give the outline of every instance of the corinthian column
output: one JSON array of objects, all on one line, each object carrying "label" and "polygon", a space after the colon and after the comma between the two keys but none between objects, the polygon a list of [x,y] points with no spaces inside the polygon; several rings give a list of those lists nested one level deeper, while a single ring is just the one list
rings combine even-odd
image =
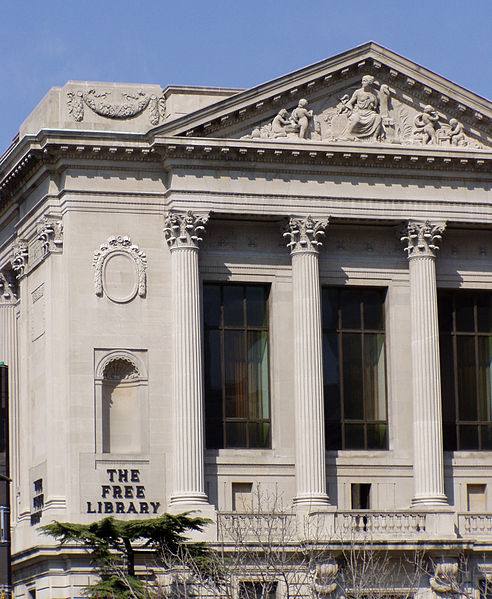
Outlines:
[{"label": "corinthian column", "polygon": [[445,228],[445,224],[432,224],[428,222],[409,222],[402,240],[407,244],[405,250],[408,254],[410,281],[412,372],[414,459],[414,479],[415,491],[412,504],[433,506],[446,505],[447,501],[444,491],[441,390],[435,257],[442,234]]},{"label": "corinthian column", "polygon": [[204,442],[203,438],[204,420],[202,381],[202,363],[201,330],[198,259],[198,247],[207,219],[189,212],[185,214],[170,213],[166,216],[164,233],[171,252],[173,296],[172,301],[173,329],[173,356],[174,360],[173,381],[173,425],[175,438],[174,449],[174,484],[170,504],[201,504],[209,502],[204,491]]},{"label": "corinthian column", "polygon": [[318,253],[318,248],[322,245],[319,239],[323,234],[328,220],[314,220],[309,216],[305,218],[291,218],[284,236],[289,239],[288,246],[291,252],[292,263],[294,324],[294,374],[296,461],[296,475],[297,493],[295,499],[295,504],[320,505],[327,505],[325,447],[322,348],[322,334]]}]

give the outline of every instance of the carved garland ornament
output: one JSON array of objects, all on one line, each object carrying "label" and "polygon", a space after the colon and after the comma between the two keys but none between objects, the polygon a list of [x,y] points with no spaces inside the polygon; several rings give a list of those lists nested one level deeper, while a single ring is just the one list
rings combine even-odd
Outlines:
[{"label": "carved garland ornament", "polygon": [[94,270],[94,282],[96,295],[103,296],[103,269],[105,261],[113,254],[118,252],[122,252],[127,255],[134,261],[136,268],[138,281],[137,292],[140,297],[144,297],[146,293],[146,276],[147,260],[146,255],[138,246],[133,244],[129,236],[110,236],[106,243],[101,244],[100,248],[94,252],[92,263]]},{"label": "carved garland ornament", "polygon": [[202,236],[205,230],[205,226],[208,221],[208,216],[200,216],[189,211],[185,214],[170,212],[165,216],[165,226],[163,230],[166,240],[171,250],[183,247],[187,247],[198,248],[199,243],[203,240]]},{"label": "carved garland ornament", "polygon": [[301,218],[291,217],[286,230],[283,235],[288,240],[287,247],[290,248],[291,254],[305,251],[318,252],[318,248],[322,247],[322,242],[318,239],[325,235],[324,230],[328,223],[328,219],[314,220],[310,215],[305,218]]},{"label": "carved garland ornament", "polygon": [[417,257],[435,257],[439,248],[439,244],[442,239],[442,235],[445,229],[445,223],[436,224],[432,224],[428,221],[422,222],[416,222],[410,221],[401,237],[401,242],[408,244],[404,249],[407,253],[409,259]]},{"label": "carved garland ornament", "polygon": [[162,96],[150,95],[142,91],[139,91],[133,94],[120,92],[125,101],[113,103],[109,101],[108,96],[111,96],[111,92],[101,92],[97,93],[95,89],[91,89],[86,92],[79,91],[67,93],[67,101],[69,114],[78,122],[82,121],[84,117],[84,105],[88,107],[98,115],[106,118],[123,120],[132,118],[137,116],[149,107],[149,120],[152,125],[158,125],[160,121],[164,119],[165,115],[165,98]]}]

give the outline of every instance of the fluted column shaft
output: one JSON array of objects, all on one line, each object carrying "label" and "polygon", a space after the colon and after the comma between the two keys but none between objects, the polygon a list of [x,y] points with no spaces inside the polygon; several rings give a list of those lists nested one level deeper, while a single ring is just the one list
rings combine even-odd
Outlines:
[{"label": "fluted column shaft", "polygon": [[409,263],[410,286],[412,367],[413,420],[414,454],[414,492],[413,505],[447,505],[444,486],[440,362],[435,257],[444,226],[427,223],[409,223],[404,241],[408,243],[407,248]]},{"label": "fluted column shaft", "polygon": [[318,239],[322,234],[327,221],[314,221],[309,217],[305,219],[291,219],[286,235],[290,240],[289,245],[292,257],[294,341],[294,382],[296,461],[296,504],[327,505],[329,500],[326,491],[326,473],[323,382],[321,308],[318,257],[318,248],[321,244]]},{"label": "fluted column shaft", "polygon": [[198,257],[198,244],[205,220],[190,213],[186,215],[169,214],[164,231],[171,250],[173,295],[172,302],[173,330],[173,382],[174,466],[174,484],[171,496],[171,504],[199,504],[208,502],[204,488],[204,415],[202,381],[202,361],[200,303]]}]

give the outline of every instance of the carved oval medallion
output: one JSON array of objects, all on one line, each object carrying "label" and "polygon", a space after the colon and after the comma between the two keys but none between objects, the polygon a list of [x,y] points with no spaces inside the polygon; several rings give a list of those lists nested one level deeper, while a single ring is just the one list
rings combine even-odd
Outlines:
[{"label": "carved oval medallion", "polygon": [[137,266],[133,258],[125,252],[113,252],[104,260],[103,275],[103,286],[106,296],[111,300],[115,302],[122,303],[127,302],[133,299],[137,293],[138,287],[138,277]]}]

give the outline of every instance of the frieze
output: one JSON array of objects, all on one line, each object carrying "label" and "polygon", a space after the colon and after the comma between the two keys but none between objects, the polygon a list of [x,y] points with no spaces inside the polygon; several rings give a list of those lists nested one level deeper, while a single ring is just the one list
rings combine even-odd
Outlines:
[{"label": "frieze", "polygon": [[75,121],[79,122],[83,121],[86,107],[90,108],[93,112],[102,117],[111,119],[124,120],[134,118],[138,116],[148,109],[149,120],[150,124],[154,126],[163,121],[166,113],[165,100],[164,96],[158,96],[154,94],[148,94],[143,91],[139,91],[132,93],[120,92],[122,100],[115,102],[111,100],[112,92],[106,91],[98,91],[94,89],[90,89],[87,91],[71,91],[67,93],[67,104],[69,113]]},{"label": "frieze", "polygon": [[393,88],[384,83],[379,83],[372,75],[366,74],[362,78],[360,87],[347,89],[326,99],[316,100],[312,107],[306,98],[301,98],[296,107],[290,110],[283,106],[272,119],[254,126],[250,132],[241,136],[241,139],[304,142],[382,144],[395,144],[407,146],[432,146],[477,149],[489,149],[473,137],[462,122],[455,118],[448,118],[431,104],[427,104],[420,108],[421,102],[410,102]]}]

